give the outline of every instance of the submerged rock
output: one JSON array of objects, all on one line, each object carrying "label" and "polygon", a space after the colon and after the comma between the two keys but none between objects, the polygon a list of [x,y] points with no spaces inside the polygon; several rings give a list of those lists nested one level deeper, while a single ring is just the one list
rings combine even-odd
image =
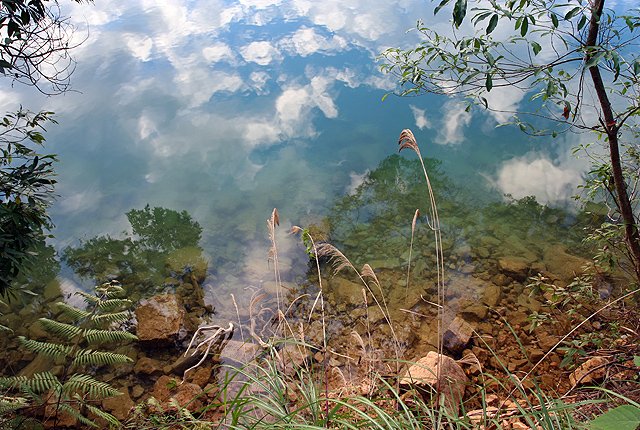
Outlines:
[{"label": "submerged rock", "polygon": [[443,336],[444,347],[452,353],[458,354],[466,348],[473,334],[473,327],[462,318],[458,316],[451,323],[446,330]]},{"label": "submerged rock", "polygon": [[166,345],[175,341],[184,322],[185,314],[184,308],[180,305],[176,296],[172,294],[165,294],[152,297],[142,302],[135,312],[137,321],[137,335],[140,341],[144,343],[156,345]]},{"label": "submerged rock", "polygon": [[530,263],[527,259],[520,257],[503,257],[498,260],[498,267],[500,271],[504,274],[513,278],[520,281],[525,281],[529,275]]},{"label": "submerged rock", "polygon": [[571,283],[574,277],[583,273],[586,266],[591,265],[591,261],[568,253],[566,247],[562,245],[555,245],[546,250],[544,254],[544,263],[548,271],[560,280],[561,280],[567,283]]}]

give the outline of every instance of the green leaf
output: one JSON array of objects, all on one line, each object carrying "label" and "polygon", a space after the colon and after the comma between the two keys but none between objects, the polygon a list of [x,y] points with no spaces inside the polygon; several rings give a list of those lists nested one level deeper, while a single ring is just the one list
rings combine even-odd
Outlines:
[{"label": "green leaf", "polygon": [[565,20],[569,20],[573,18],[575,16],[581,11],[581,7],[575,7],[568,12],[567,12],[564,18]]},{"label": "green leaf", "polygon": [[593,56],[587,61],[585,65],[585,69],[588,69],[592,67],[597,65],[602,57],[604,56],[604,52],[598,52],[597,54]]},{"label": "green leaf", "polygon": [[494,14],[491,18],[486,30],[486,32],[487,36],[489,34],[496,28],[498,21],[499,18],[497,14]]},{"label": "green leaf", "polygon": [[492,79],[491,74],[488,73],[486,76],[486,80],[485,85],[487,92],[490,92],[493,87]]},{"label": "green leaf", "polygon": [[640,367],[640,356],[634,356],[633,362],[636,367]]},{"label": "green leaf", "polygon": [[587,21],[587,19],[586,15],[582,15],[582,16],[579,22],[577,28],[579,32],[585,25]]},{"label": "green leaf", "polygon": [[536,42],[532,41],[531,43],[533,52],[534,52],[534,55],[536,55],[540,52],[542,48],[541,45]]},{"label": "green leaf", "polygon": [[623,405],[608,411],[590,422],[589,428],[592,430],[636,430],[640,424],[640,408],[632,405]]},{"label": "green leaf", "polygon": [[636,76],[640,74],[640,61],[638,60],[636,60],[633,65],[633,71]]},{"label": "green leaf", "polygon": [[521,36],[525,36],[528,30],[528,17],[525,16],[522,22],[522,24],[520,28],[521,32]]},{"label": "green leaf", "polygon": [[462,23],[466,14],[467,6],[467,0],[456,0],[453,12],[453,18],[455,26],[459,27]]},{"label": "green leaf", "polygon": [[552,12],[551,17],[552,23],[554,27],[554,28],[558,28],[559,23],[558,20],[557,16],[553,13]]},{"label": "green leaf", "polygon": [[451,1],[449,0],[442,0],[438,6],[434,9],[434,15],[435,15],[445,6]]}]

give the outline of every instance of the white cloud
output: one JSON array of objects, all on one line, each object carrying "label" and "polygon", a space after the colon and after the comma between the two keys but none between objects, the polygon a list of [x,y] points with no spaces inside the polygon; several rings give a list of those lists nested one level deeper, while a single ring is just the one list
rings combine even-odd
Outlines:
[{"label": "white cloud", "polygon": [[495,87],[489,93],[485,92],[483,95],[486,99],[491,110],[487,112],[499,123],[504,123],[510,120],[524,97],[525,93],[517,87],[511,86],[507,87]]},{"label": "white cloud", "polygon": [[576,192],[576,187],[581,181],[581,172],[569,166],[556,165],[546,157],[538,155],[535,159],[531,155],[527,157],[517,158],[506,161],[499,169],[496,178],[491,181],[503,194],[508,194],[518,199],[528,196],[535,196],[538,202],[544,204],[559,204],[564,203]]},{"label": "white cloud", "polygon": [[358,188],[365,180],[369,174],[369,170],[367,170],[361,174],[354,172],[349,173],[350,182],[347,186],[345,192],[350,195],[354,194]]},{"label": "white cloud", "polygon": [[282,58],[280,51],[268,41],[260,41],[256,42],[253,42],[241,48],[240,52],[245,61],[252,62],[265,66],[275,61],[280,61]]},{"label": "white cloud", "polygon": [[147,61],[150,59],[151,53],[153,46],[153,40],[149,37],[138,34],[128,33],[123,35],[124,40],[126,44],[133,56],[141,61]]},{"label": "white cloud", "polygon": [[216,43],[202,48],[202,53],[206,61],[210,63],[214,63],[222,61],[233,61],[235,57],[230,47],[223,43]]},{"label": "white cloud", "polygon": [[146,139],[152,135],[157,133],[156,125],[147,113],[143,113],[140,117],[138,121],[138,136],[140,140]]},{"label": "white cloud", "polygon": [[279,141],[280,135],[280,131],[274,124],[264,121],[257,122],[249,122],[245,123],[243,135],[243,140],[248,143],[252,147],[264,144],[270,144]]},{"label": "white cloud", "polygon": [[292,36],[282,41],[281,44],[288,52],[304,57],[320,52],[323,53],[337,52],[345,48],[347,44],[346,40],[339,36],[334,36],[327,38],[317,32],[314,28],[302,27],[295,32]]},{"label": "white cloud", "polygon": [[413,105],[409,105],[415,120],[417,127],[421,130],[428,128],[430,129],[432,126],[430,122],[426,116],[426,112],[424,109],[420,109]]},{"label": "white cloud", "polygon": [[315,135],[315,131],[308,117],[312,109],[316,108],[320,109],[327,118],[334,118],[338,116],[338,111],[332,98],[329,94],[329,88],[333,80],[325,76],[315,76],[307,86],[293,86],[284,90],[276,101],[276,108],[277,118],[284,133],[290,136],[303,135],[310,136]]},{"label": "white cloud", "polygon": [[254,89],[257,94],[262,95],[269,93],[267,86],[268,81],[269,82],[271,78],[269,74],[263,71],[255,71],[250,74],[249,78],[250,82],[248,84]]},{"label": "white cloud", "polygon": [[443,117],[443,126],[439,134],[439,138],[435,142],[442,144],[457,144],[463,142],[465,138],[463,130],[471,121],[471,114],[465,111],[465,105],[459,101],[449,100],[444,104],[442,109]]}]

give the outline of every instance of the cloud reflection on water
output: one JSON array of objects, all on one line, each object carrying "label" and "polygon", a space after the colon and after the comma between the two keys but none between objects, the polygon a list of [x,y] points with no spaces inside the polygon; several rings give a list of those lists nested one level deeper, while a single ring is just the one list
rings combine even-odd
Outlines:
[{"label": "cloud reflection on water", "polygon": [[[44,100],[25,88],[15,88],[16,96],[0,96],[0,104],[7,110],[18,99],[34,110],[42,106],[58,112],[61,126],[50,131],[49,144],[62,157],[58,190],[61,196],[53,211],[60,243],[122,228],[122,213],[148,204],[190,211],[202,224],[215,252],[224,253],[222,241],[259,242],[265,237],[264,219],[275,205],[285,215],[293,218],[325,210],[335,196],[353,188],[365,172],[395,150],[395,138],[401,129],[415,125],[423,131],[424,143],[454,143],[473,154],[474,146],[495,137],[478,133],[477,122],[493,125],[505,116],[467,113],[458,101],[428,98],[380,103],[384,91],[393,88],[392,79],[379,73],[373,58],[388,46],[411,46],[417,39],[415,32],[405,33],[419,17],[432,17],[422,0],[391,2],[364,0],[330,0],[319,2],[304,0],[179,1],[117,0],[78,5],[74,3],[63,5],[80,27],[89,25],[89,38],[76,53],[78,68],[72,83],[80,92]],[[554,173],[564,191],[579,176],[561,171],[558,163],[541,151],[540,161],[523,161],[529,146],[523,145],[504,156],[497,145],[493,164],[462,164],[453,168],[496,177],[499,191],[506,192],[524,184],[542,172]],[[523,100],[520,92],[495,89],[489,100],[500,108],[515,108]],[[461,149],[429,148],[429,154],[458,161]],[[558,196],[551,177],[541,182],[544,192]],[[447,28],[448,14],[440,14],[436,26]],[[383,141],[379,129],[387,129],[391,138]],[[349,97],[359,94],[357,106]],[[483,157],[469,155],[471,162]],[[344,159],[349,161],[343,166],[335,166]]]}]

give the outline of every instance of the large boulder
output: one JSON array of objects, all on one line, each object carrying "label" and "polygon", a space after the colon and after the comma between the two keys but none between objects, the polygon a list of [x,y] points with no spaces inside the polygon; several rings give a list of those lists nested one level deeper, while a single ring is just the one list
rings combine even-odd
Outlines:
[{"label": "large boulder", "polygon": [[135,312],[137,321],[137,335],[140,341],[144,343],[158,345],[167,345],[175,341],[184,322],[185,314],[185,310],[180,304],[176,296],[172,294],[157,295],[141,302]]},{"label": "large boulder", "polygon": [[556,245],[547,249],[544,254],[544,263],[547,269],[553,276],[566,283],[572,282],[575,277],[583,273],[584,273],[585,267],[591,264],[591,261],[568,253],[566,249],[563,245]]},{"label": "large boulder", "polygon": [[458,408],[462,403],[468,379],[462,368],[452,358],[431,351],[427,355],[414,364],[410,366],[400,380],[400,385],[405,387],[409,386],[425,388],[430,387],[438,392],[439,401],[450,411],[457,414]]}]

